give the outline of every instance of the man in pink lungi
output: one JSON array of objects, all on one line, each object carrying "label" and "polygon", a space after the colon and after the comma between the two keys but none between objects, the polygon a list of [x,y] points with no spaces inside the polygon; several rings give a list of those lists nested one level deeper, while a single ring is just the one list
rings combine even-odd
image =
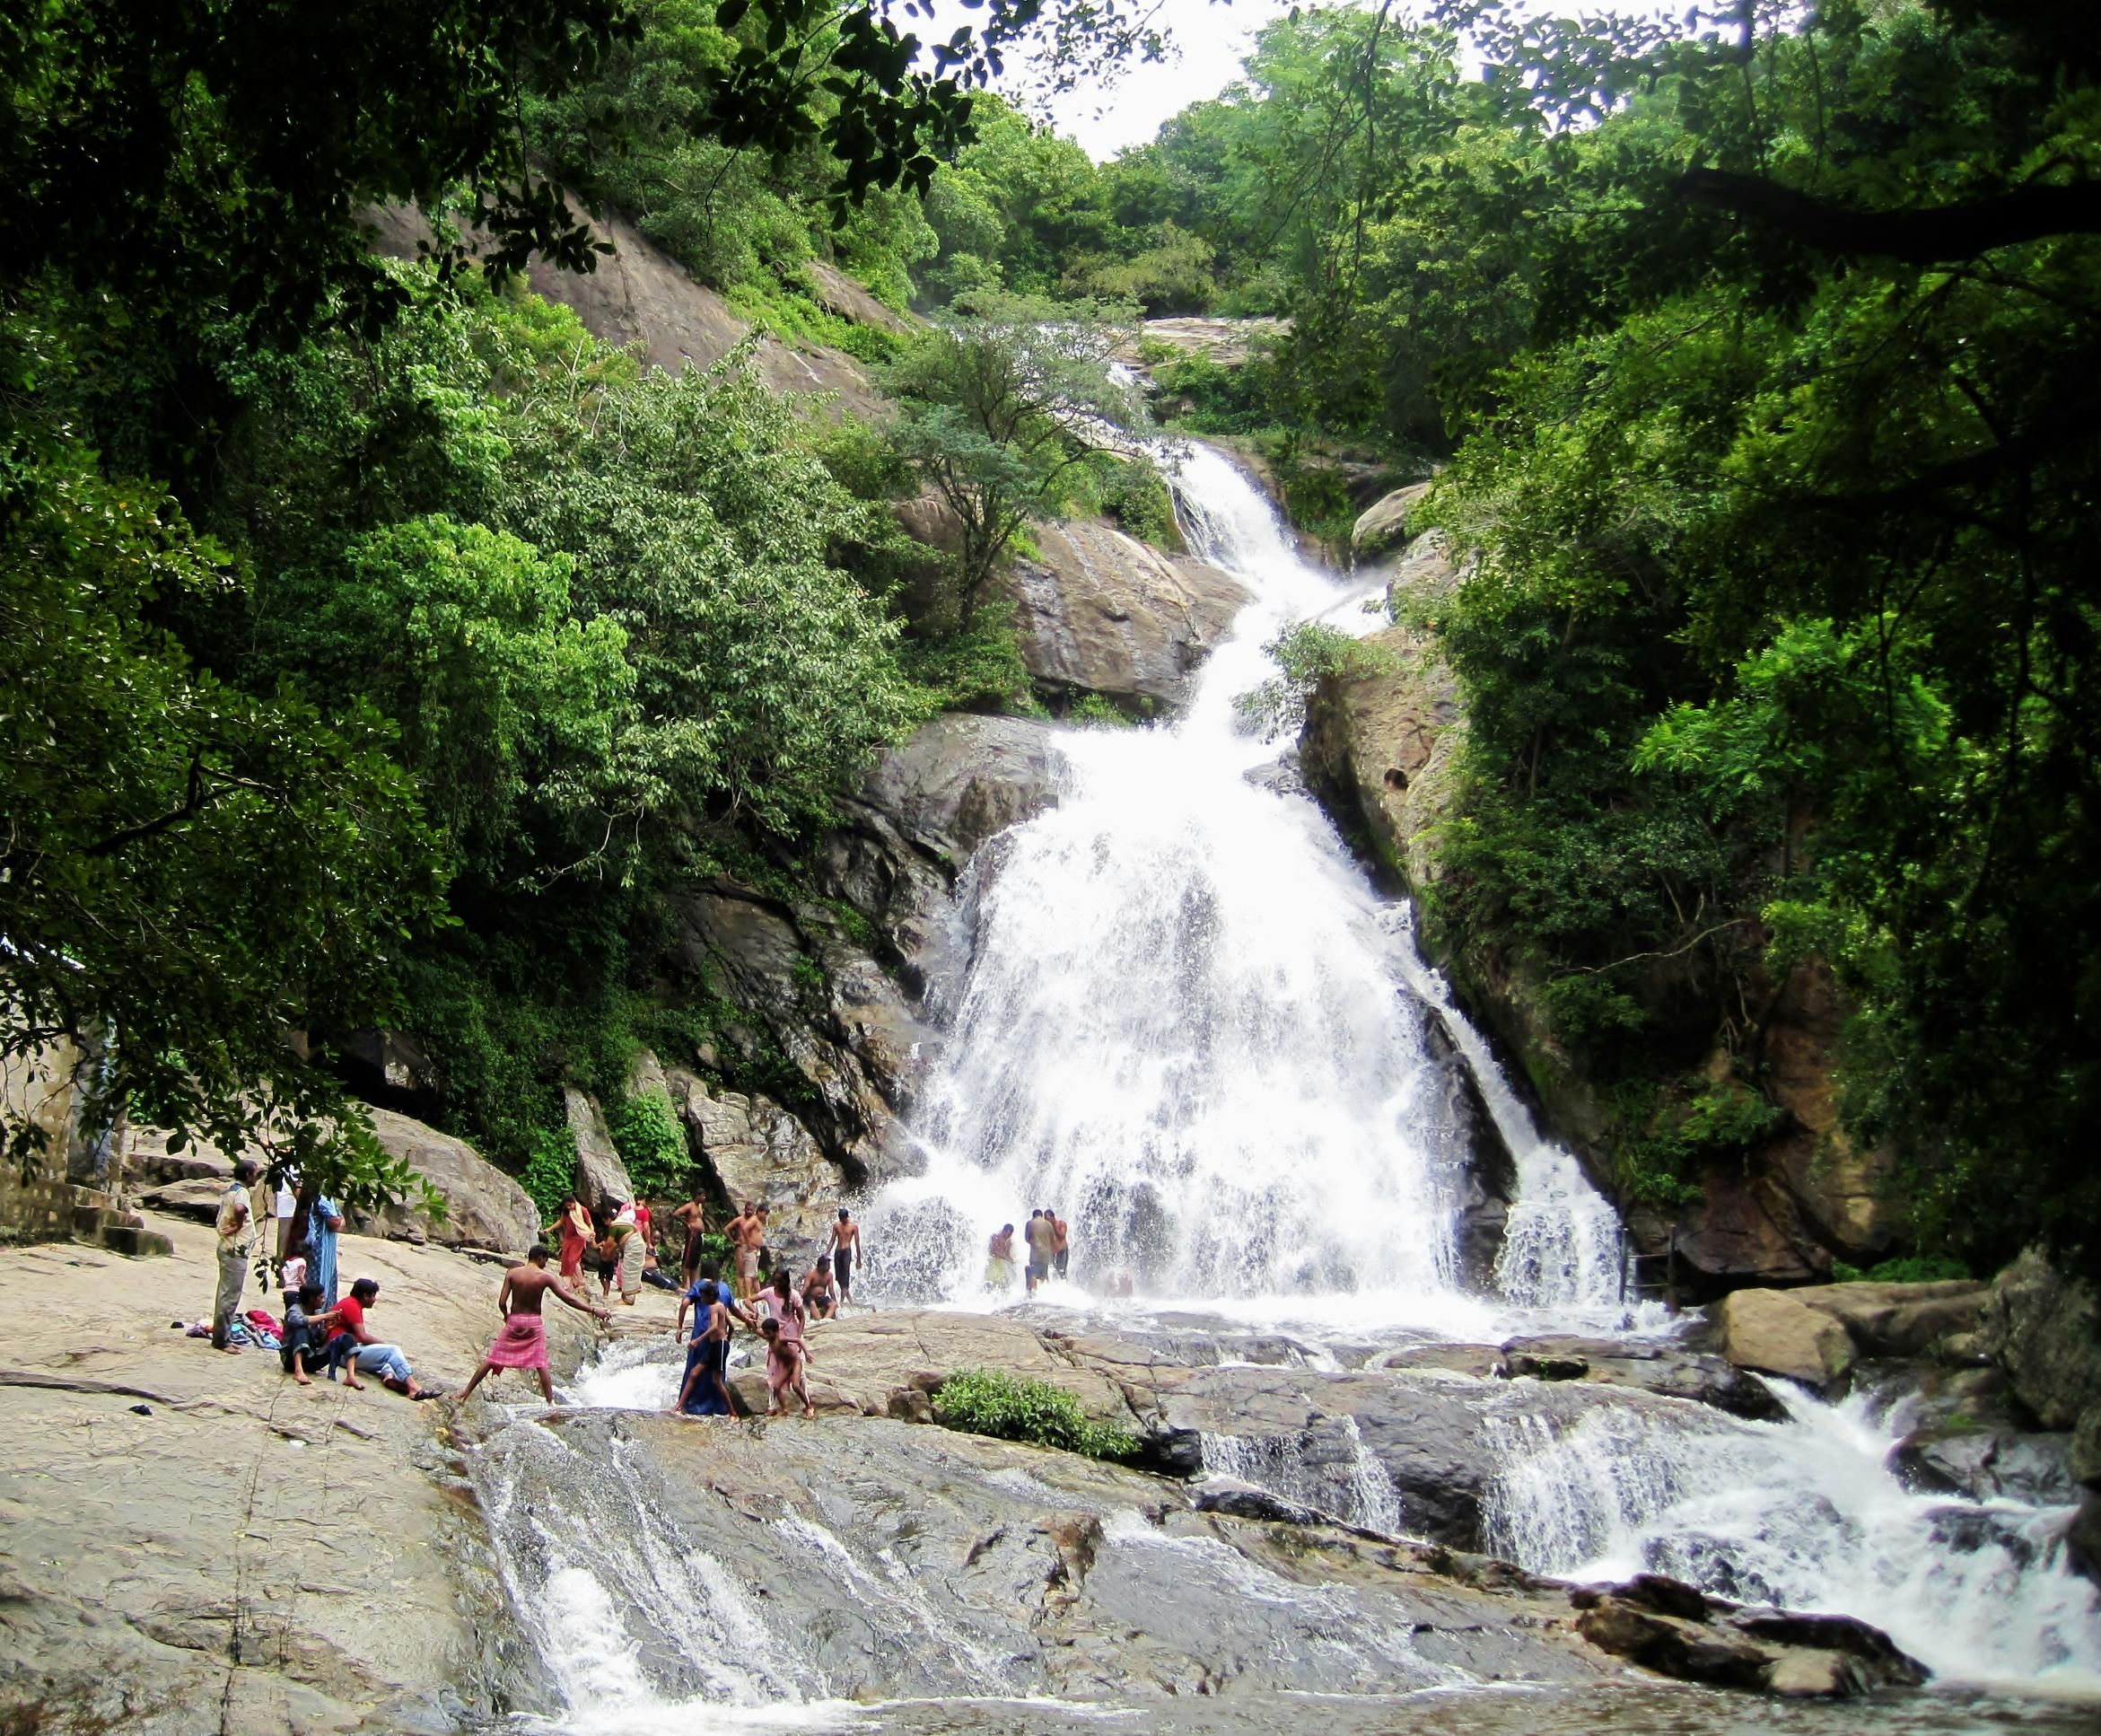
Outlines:
[{"label": "man in pink lungi", "polygon": [[461,1401],[471,1396],[483,1379],[495,1370],[506,1368],[532,1369],[536,1373],[544,1397],[550,1405],[554,1402],[543,1303],[549,1292],[567,1305],[603,1320],[609,1318],[609,1311],[573,1294],[556,1274],[547,1269],[550,1250],[543,1245],[536,1245],[529,1251],[526,1263],[507,1270],[497,1303],[506,1320],[484,1361],[460,1394]]}]

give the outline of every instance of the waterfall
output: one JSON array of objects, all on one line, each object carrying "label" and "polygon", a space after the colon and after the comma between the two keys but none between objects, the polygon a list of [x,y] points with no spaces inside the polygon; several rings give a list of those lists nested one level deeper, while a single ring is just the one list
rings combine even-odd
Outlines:
[{"label": "waterfall", "polygon": [[1740,1601],[1851,1613],[1870,1619],[1940,1672],[1968,1681],[2059,1680],[2090,1691],[2101,1674],[2093,1587],[2066,1569],[2061,1538],[2070,1512],[1913,1493],[1886,1465],[1896,1435],[1864,1394],[1828,1406],[1783,1384],[1788,1423],[1746,1423],[1714,1412],[1667,1418],[1620,1407],[1596,1410],[1564,1430],[1537,1415],[1490,1421],[1502,1468],[1487,1495],[1486,1527],[1491,1549],[1536,1571],[1580,1580],[1623,1579],[1636,1572],[1660,1572]]},{"label": "waterfall", "polygon": [[[959,888],[974,940],[968,972],[941,995],[945,1043],[914,1121],[926,1168],[865,1201],[869,1293],[983,1307],[987,1235],[1047,1206],[1072,1223],[1072,1279],[1046,1299],[1081,1304],[1126,1274],[1145,1295],[1296,1334],[1267,1360],[1323,1374],[1372,1368],[1396,1342],[1498,1337],[1511,1323],[1660,1331],[1660,1314],[1621,1303],[1621,1225],[1571,1154],[1542,1136],[1519,1095],[1418,949],[1409,907],[1380,895],[1313,804],[1249,781],[1275,750],[1240,726],[1233,698],[1274,672],[1261,646],[1288,622],[1316,617],[1354,634],[1379,625],[1372,589],[1305,563],[1262,494],[1219,453],[1199,445],[1180,459],[1176,497],[1191,545],[1254,592],[1172,726],[1064,731],[1068,778],[1059,804],[981,850]],[[1020,1642],[992,1621],[1013,1592],[973,1606],[947,1596],[948,1582],[1052,1511],[1098,1514],[1109,1586],[1131,1574],[1134,1632],[1159,1609],[1272,1612],[1278,1658],[1328,1660],[1323,1690],[1464,1689],[1466,1672],[1420,1653],[1411,1626],[1370,1620],[1348,1587],[1274,1573],[1210,1538],[1009,1469],[952,1468],[985,1516],[970,1547],[933,1574],[853,1520],[827,1477],[884,1489],[880,1441],[862,1463],[846,1434],[747,1447],[736,1504],[698,1498],[644,1451],[617,1414],[670,1402],[679,1347],[661,1337],[613,1344],[573,1382],[569,1418],[514,1422],[477,1453],[473,1472],[511,1600],[565,1717],[521,1728],[613,1736],[659,1729],[891,1727],[906,1705],[1041,1692]],[[1860,1615],[1948,1675],[2074,1686],[2101,1679],[2094,1591],[2065,1566],[2065,1511],[1913,1495],[1885,1466],[1895,1425],[1858,1398],[1831,1407],[1790,1390],[1785,1423],[1748,1423],[1691,1403],[1536,1405],[1516,1381],[1483,1411],[1473,1443],[1490,1449],[1482,1512],[1488,1547],[1535,1571],[1587,1580],[1666,1572],[1727,1597]],[[1404,1533],[1408,1507],[1353,1416],[1323,1407],[1281,1433],[1201,1433],[1201,1465],[1375,1532]],[[1457,1234],[1473,1151],[1454,1104],[1441,1030],[1470,1074],[1517,1174],[1491,1297],[1467,1294]],[[1251,1355],[1247,1336],[1169,1315],[1129,1321],[1173,1365]],[[768,1593],[801,1585],[793,1605],[822,1613],[798,1630]]]},{"label": "waterfall", "polygon": [[977,1297],[988,1236],[1049,1206],[1073,1225],[1073,1280],[1084,1289],[1126,1272],[1144,1293],[1177,1298],[1347,1297],[1361,1313],[1428,1322],[1462,1319],[1455,1223],[1469,1162],[1468,1131],[1452,1118],[1431,1021],[1450,1027],[1517,1161],[1520,1188],[1501,1279],[1509,1299],[1525,1304],[1600,1306],[1617,1300],[1616,1221],[1570,1158],[1541,1142],[1489,1054],[1441,998],[1395,914],[1311,803],[1256,787],[1244,775],[1275,751],[1241,724],[1233,700],[1275,671],[1262,647],[1282,625],[1314,617],[1356,634],[1384,621],[1377,592],[1305,562],[1262,492],[1215,450],[1197,444],[1177,455],[1176,495],[1192,548],[1254,592],[1230,641],[1216,650],[1172,727],[1067,732],[1068,785],[1057,807],[1008,834],[968,870],[977,944],[915,1122],[926,1172],[886,1188],[869,1206],[873,1280],[964,1301]]}]

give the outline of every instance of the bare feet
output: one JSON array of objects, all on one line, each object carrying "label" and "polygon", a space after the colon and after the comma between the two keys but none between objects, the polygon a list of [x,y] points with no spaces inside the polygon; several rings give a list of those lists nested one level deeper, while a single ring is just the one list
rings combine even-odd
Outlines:
[{"label": "bare feet", "polygon": [[241,1354],[242,1346],[231,1344],[214,1346],[223,1354],[235,1355]]},{"label": "bare feet", "polygon": [[309,1376],[303,1373],[295,1373],[294,1378],[296,1383],[305,1387],[312,1383]]},{"label": "bare feet", "polygon": [[806,1418],[814,1419],[816,1415],[813,1406],[806,1403],[803,1414]]},{"label": "bare feet", "polygon": [[344,1384],[348,1390],[363,1390],[365,1384],[358,1381],[352,1375],[346,1372],[344,1378]]}]

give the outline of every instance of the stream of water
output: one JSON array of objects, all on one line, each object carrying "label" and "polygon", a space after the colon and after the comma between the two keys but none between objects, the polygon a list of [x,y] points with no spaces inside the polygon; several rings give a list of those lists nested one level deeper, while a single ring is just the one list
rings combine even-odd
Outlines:
[{"label": "stream of water", "polygon": [[[1183,457],[1176,492],[1191,546],[1254,594],[1171,726],[1065,732],[1066,780],[1057,806],[981,850],[965,892],[975,916],[970,969],[944,1004],[944,1044],[915,1122],[926,1168],[865,1202],[870,1293],[993,1308],[982,1284],[988,1235],[1048,1206],[1073,1224],[1073,1275],[1038,1299],[1085,1313],[1127,1276],[1137,1292],[1125,1316],[1174,1306],[1291,1332],[1314,1359],[1339,1335],[1404,1331],[1490,1343],[1519,1329],[1668,1334],[1661,1313],[1624,1302],[1619,1223],[1571,1155],[1542,1137],[1515,1090],[1417,951],[1407,907],[1379,893],[1312,802],[1249,779],[1278,750],[1242,725],[1233,699],[1274,672],[1263,647],[1287,623],[1315,618],[1357,634],[1382,624],[1375,590],[1304,562],[1261,492],[1218,452],[1198,445]],[[1790,1391],[1786,1422],[1752,1425],[1690,1405],[1676,1421],[1637,1408],[1594,1410],[1574,1425],[1518,1416],[1488,1425],[1499,1468],[1486,1512],[1498,1551],[1537,1571],[1587,1578],[1665,1570],[1727,1595],[1863,1615],[1948,1676],[2026,1688],[2101,1686],[2101,1626],[2092,1587],[2063,1568],[2061,1512],[1915,1495],[1885,1468],[1894,1425],[1863,1399],[1835,1407]],[[1100,1710],[992,1696],[849,1707],[704,1551],[677,1560],[605,1546],[608,1509],[516,1501],[520,1464],[483,1488],[502,1556],[542,1660],[581,1732],[706,1725],[704,1705],[741,1705],[739,1726],[1048,1732],[1093,1724]],[[1357,1522],[1405,1530],[1405,1507],[1350,1425],[1339,1480],[1318,1481],[1274,1444],[1206,1437],[1204,1462],[1297,1499],[1351,1502]],[[1580,1726],[1601,1731],[1859,1731],[1866,1715],[1646,1691],[1581,1707]],[[1536,1730],[1547,1701],[1485,1692],[1453,1698],[1277,1699],[1273,1723],[1313,1714],[1339,1729]],[[1453,1068],[1463,1065],[1514,1164],[1518,1184],[1492,1276],[1463,1271],[1459,1218],[1473,1153]],[[1930,1732],[2075,1726],[2029,1701],[1939,1697],[1875,1727]],[[667,1346],[616,1346],[575,1395],[598,1406],[661,1407],[675,1375]],[[897,1576],[850,1556],[837,1571],[870,1580],[855,1595],[895,1601],[902,1651],[954,1644]],[[617,1613],[629,1600],[671,1599],[690,1624],[652,1664]],[[1205,1713],[1147,1711],[1133,1728],[1204,1731]],[[841,1546],[781,1530],[784,1550]]]}]

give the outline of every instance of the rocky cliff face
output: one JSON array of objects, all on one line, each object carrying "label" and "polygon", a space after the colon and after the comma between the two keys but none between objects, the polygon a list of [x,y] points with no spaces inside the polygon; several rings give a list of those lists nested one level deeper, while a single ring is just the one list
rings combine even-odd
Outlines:
[{"label": "rocky cliff face", "polygon": [[[1785,1114],[1776,1132],[1751,1147],[1741,1164],[1711,1165],[1701,1178],[1702,1197],[1678,1208],[1629,1208],[1630,1227],[1642,1249],[1673,1253],[1689,1288],[1711,1292],[1744,1284],[1807,1283],[1829,1274],[1834,1258],[1866,1262],[1888,1250],[1900,1226],[1891,1155],[1854,1146],[1840,1129],[1832,1074],[1843,1010],[1828,972],[1812,964],[1768,986],[1770,1010],[1764,1024],[1764,1092]],[[1341,823],[1408,889],[1422,892],[1443,875],[1438,832],[1451,799],[1466,720],[1456,682],[1425,635],[1396,624],[1368,640],[1386,654],[1375,671],[1325,679],[1311,699],[1300,747],[1305,780]],[[1613,1188],[1618,1134],[1611,1109],[1540,1017],[1538,987],[1513,960],[1483,951],[1463,958],[1440,958],[1470,1006],[1519,1067],[1556,1135],[1579,1151],[1602,1185]],[[1396,602],[1433,606],[1460,579],[1439,532],[1407,540],[1405,518],[1417,490],[1404,490],[1367,512],[1360,526],[1369,549],[1402,541],[1386,569]]]},{"label": "rocky cliff face", "polygon": [[1171,708],[1181,700],[1187,678],[1222,638],[1250,593],[1232,577],[1198,560],[1162,553],[1103,522],[1074,521],[1037,527],[1037,559],[1018,559],[1009,580],[1024,662],[1037,687],[1055,698],[1093,692],[1134,713]]}]

